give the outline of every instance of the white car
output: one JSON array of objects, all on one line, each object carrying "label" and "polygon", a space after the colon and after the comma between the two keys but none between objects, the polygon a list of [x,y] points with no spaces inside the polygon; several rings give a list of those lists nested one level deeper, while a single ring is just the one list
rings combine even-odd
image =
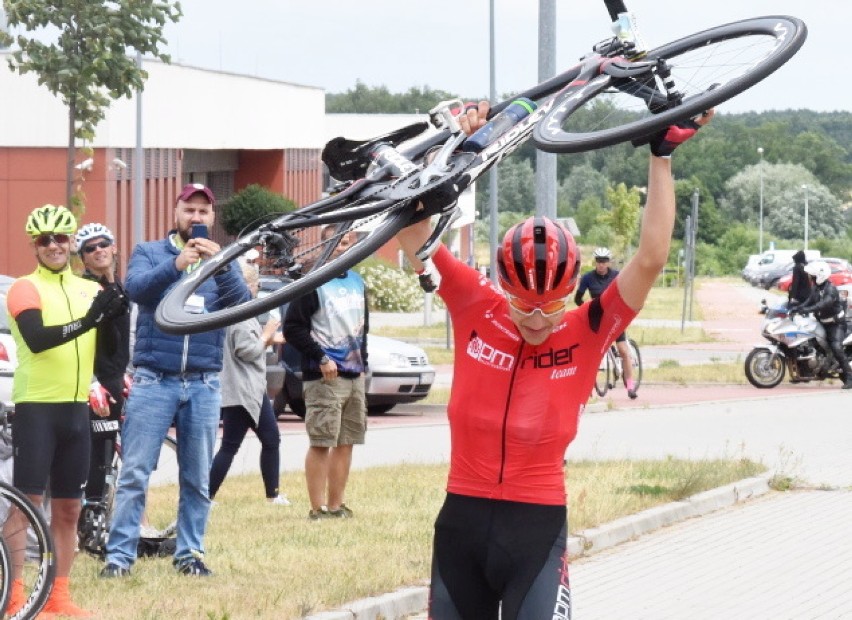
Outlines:
[{"label": "white car", "polygon": [[14,279],[7,276],[0,275],[0,400],[10,411],[14,406],[11,399],[14,370],[17,364],[16,347],[9,326],[9,319],[6,307],[6,292]]},{"label": "white car", "polygon": [[[412,403],[427,397],[435,378],[435,368],[429,364],[427,354],[421,347],[394,339],[367,333],[367,342],[369,371],[367,379],[366,392],[368,411],[374,414],[388,413],[396,404]],[[282,411],[285,404],[300,417],[304,417],[305,409],[302,391],[300,356],[293,347],[285,344],[283,387],[276,377],[272,382],[268,371],[267,391],[274,404],[276,412]]]}]

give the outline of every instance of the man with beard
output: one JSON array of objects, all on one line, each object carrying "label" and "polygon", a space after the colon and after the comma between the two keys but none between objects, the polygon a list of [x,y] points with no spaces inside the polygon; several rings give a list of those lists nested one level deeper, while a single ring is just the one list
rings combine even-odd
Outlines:
[{"label": "man with beard", "polygon": [[[154,313],[163,296],[180,278],[220,250],[220,245],[197,231],[213,226],[215,198],[211,190],[202,184],[193,183],[185,186],[178,196],[175,209],[175,227],[165,239],[137,244],[129,262],[126,283],[127,292],[138,308],[133,356],[134,380],[126,405],[122,437],[123,462],[116,498],[116,508],[108,539],[106,565],[100,575],[107,578],[128,576],[136,557],[140,527],[150,475],[157,463],[161,445],[171,425],[175,425],[180,446],[178,457],[180,488],[176,547],[173,563],[179,574],[197,576],[213,575],[205,563],[203,541],[210,509],[209,476],[220,415],[220,385],[225,329],[219,329],[187,336],[163,333],[155,324]],[[200,286],[189,301],[200,313],[247,300],[251,296],[239,269],[225,269]]]}]

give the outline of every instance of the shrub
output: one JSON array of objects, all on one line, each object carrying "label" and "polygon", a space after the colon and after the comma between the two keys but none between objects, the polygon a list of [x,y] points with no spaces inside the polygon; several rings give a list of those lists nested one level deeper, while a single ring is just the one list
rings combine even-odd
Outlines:
[{"label": "shrub", "polygon": [[225,231],[230,235],[236,236],[255,228],[264,222],[269,220],[270,216],[296,210],[296,205],[293,201],[258,184],[252,184],[235,194],[220,207],[220,221]]},{"label": "shrub", "polygon": [[371,258],[358,265],[355,269],[364,280],[367,290],[371,310],[390,312],[413,312],[422,309],[424,301],[424,294],[418,283],[417,277],[411,271],[404,271],[376,258]]}]

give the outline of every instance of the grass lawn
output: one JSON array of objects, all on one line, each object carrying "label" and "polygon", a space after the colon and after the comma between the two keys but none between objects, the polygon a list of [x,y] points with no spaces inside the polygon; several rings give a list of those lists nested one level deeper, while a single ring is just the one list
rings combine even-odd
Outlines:
[{"label": "grass lawn", "polygon": [[[73,569],[72,590],[78,604],[98,612],[97,617],[118,620],[193,618],[217,620],[297,618],[368,596],[389,592],[401,586],[423,584],[429,575],[432,527],[444,495],[446,466],[403,465],[353,471],[347,493],[348,504],[357,512],[354,519],[310,522],[302,472],[282,474],[281,487],[294,503],[289,507],[271,506],[263,500],[259,475],[228,478],[217,496],[207,536],[207,561],[216,574],[210,578],[187,578],[174,573],[169,557],[139,560],[129,578],[104,581],[96,577],[103,563],[81,553]],[[566,470],[572,531],[577,531],[759,473],[764,467],[742,459],[709,462],[668,459],[662,461],[569,463]],[[151,506],[173,502],[173,489],[156,488],[151,491]]]}]

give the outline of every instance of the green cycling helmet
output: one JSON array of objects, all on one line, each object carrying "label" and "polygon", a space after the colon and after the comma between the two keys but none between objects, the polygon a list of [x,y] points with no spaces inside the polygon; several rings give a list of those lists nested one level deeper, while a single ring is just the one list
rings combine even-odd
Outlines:
[{"label": "green cycling helmet", "polygon": [[46,204],[33,210],[27,218],[25,230],[28,235],[35,236],[54,233],[72,235],[77,231],[77,224],[75,216],[67,209],[63,206],[55,206],[50,204]]}]

